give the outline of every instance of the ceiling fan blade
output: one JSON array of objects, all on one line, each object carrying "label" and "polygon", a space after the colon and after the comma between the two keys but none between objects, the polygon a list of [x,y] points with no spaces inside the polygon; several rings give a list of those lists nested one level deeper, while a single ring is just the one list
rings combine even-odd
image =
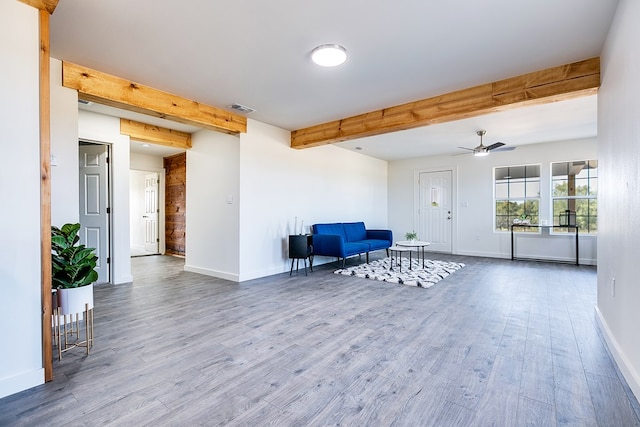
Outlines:
[{"label": "ceiling fan blade", "polygon": [[518,147],[512,146],[503,146],[505,147],[500,147],[492,150],[492,152],[512,151]]},{"label": "ceiling fan blade", "polygon": [[458,146],[457,148],[466,150],[471,151],[475,151],[475,149],[474,148],[470,148]]},{"label": "ceiling fan blade", "polygon": [[500,147],[504,146],[505,144],[501,142],[497,142],[495,143],[490,145],[486,147],[486,150],[489,151],[493,150]]}]

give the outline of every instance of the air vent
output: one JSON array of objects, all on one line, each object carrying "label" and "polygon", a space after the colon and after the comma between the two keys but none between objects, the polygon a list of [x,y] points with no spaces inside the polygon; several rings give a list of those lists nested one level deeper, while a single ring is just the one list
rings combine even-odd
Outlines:
[{"label": "air vent", "polygon": [[240,112],[245,113],[251,113],[257,110],[254,109],[240,104],[234,103],[235,104],[231,104],[229,107]]},{"label": "air vent", "polygon": [[78,99],[78,103],[81,104],[86,105],[90,105],[93,103],[90,101],[79,99]]}]

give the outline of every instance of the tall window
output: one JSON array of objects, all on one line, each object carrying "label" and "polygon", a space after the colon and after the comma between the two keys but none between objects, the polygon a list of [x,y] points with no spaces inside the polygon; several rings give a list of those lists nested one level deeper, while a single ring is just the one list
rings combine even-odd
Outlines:
[{"label": "tall window", "polygon": [[[522,166],[502,167],[494,169],[495,191],[495,231],[509,231],[515,219],[527,220],[532,224],[538,224],[540,197],[540,165],[526,165]],[[517,231],[537,231],[537,229],[522,228]]]},{"label": "tall window", "polygon": [[560,217],[568,210],[575,214],[575,222],[581,233],[597,233],[597,160],[551,163],[552,181],[553,219],[554,225],[561,225]]}]

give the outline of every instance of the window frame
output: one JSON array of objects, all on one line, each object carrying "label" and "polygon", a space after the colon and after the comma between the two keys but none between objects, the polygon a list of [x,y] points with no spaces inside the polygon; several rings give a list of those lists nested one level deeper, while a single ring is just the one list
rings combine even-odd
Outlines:
[{"label": "window frame", "polygon": [[[569,201],[587,201],[586,227],[579,225],[580,218],[585,218],[585,215],[578,215],[578,208],[574,205],[573,211],[576,212],[576,223],[579,227],[580,235],[597,236],[598,226],[598,214],[597,204],[598,196],[597,192],[599,179],[598,172],[598,160],[594,158],[593,159],[550,162],[549,181],[550,195],[550,204],[549,208],[552,225],[557,226],[552,229],[554,233],[561,234],[566,234],[574,229],[557,228],[559,225],[559,219],[555,209],[556,200],[567,200],[567,208],[571,208]],[[579,174],[574,174],[574,179],[585,180],[587,186],[585,195],[556,195],[555,183],[563,180],[553,178],[556,177],[569,176],[569,169],[574,166],[579,165],[581,162],[590,167],[583,169],[587,171],[587,177],[575,178]],[[561,165],[567,163],[567,175],[554,175],[554,165]],[[591,207],[592,203],[594,204],[595,214],[591,214]],[[593,220],[595,231],[592,231],[592,220]],[[567,187],[570,179],[566,178]],[[593,169],[595,169],[594,176],[591,175]],[[578,185],[575,185],[576,192]],[[591,188],[595,188],[593,192]]]},{"label": "window frame", "polygon": [[[525,164],[505,166],[497,166],[492,169],[493,195],[493,232],[498,233],[507,233],[511,232],[511,227],[517,214],[499,214],[498,202],[508,202],[507,208],[511,207],[511,203],[522,203],[522,210],[525,215],[532,210],[526,206],[528,203],[535,202],[535,212],[529,215],[530,223],[537,227],[520,227],[513,232],[540,233],[541,231],[538,226],[540,221],[540,214],[542,182],[542,163],[533,163],[531,164]],[[522,187],[523,195],[511,196],[511,185]],[[499,197],[498,185],[506,184],[507,193],[507,197]],[[527,194],[532,183],[537,187],[537,194],[533,197]],[[519,168],[524,168],[524,172],[522,176],[512,177],[511,171],[517,172]],[[528,175],[528,168],[532,168],[532,174],[537,168],[537,175]],[[506,170],[506,174],[499,179],[498,172]],[[499,220],[507,217],[506,226],[506,230],[504,227],[505,222]]]}]

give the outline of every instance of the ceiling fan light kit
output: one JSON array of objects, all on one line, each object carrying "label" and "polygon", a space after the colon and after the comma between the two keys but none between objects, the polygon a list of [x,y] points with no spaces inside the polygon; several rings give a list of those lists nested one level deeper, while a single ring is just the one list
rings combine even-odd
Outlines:
[{"label": "ceiling fan light kit", "polygon": [[489,153],[487,149],[483,144],[483,137],[486,133],[486,130],[481,130],[476,132],[476,133],[480,138],[480,144],[476,147],[474,149],[474,156],[480,157],[487,156]]},{"label": "ceiling fan light kit", "polygon": [[343,64],[347,58],[347,53],[345,48],[336,44],[324,44],[313,49],[310,56],[315,64],[325,67],[334,67]]}]

